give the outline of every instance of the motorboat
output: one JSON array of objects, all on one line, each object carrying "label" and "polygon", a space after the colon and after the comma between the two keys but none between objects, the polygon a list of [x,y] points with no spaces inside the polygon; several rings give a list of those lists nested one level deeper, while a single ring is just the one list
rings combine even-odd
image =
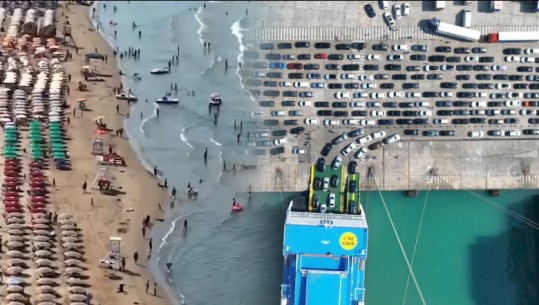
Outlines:
[{"label": "motorboat", "polygon": [[138,99],[135,95],[131,94],[121,93],[122,94],[117,94],[116,97],[119,101],[120,100],[137,101]]},{"label": "motorboat", "polygon": [[177,104],[179,103],[179,99],[176,98],[172,98],[168,96],[164,96],[160,98],[156,98],[155,102],[158,104]]},{"label": "motorboat", "polygon": [[210,99],[209,104],[212,105],[220,105],[222,104],[222,100],[219,93],[214,93],[210,95]]},{"label": "motorboat", "polygon": [[163,68],[153,69],[149,72],[152,74],[166,74],[170,72],[170,70],[166,67]]}]

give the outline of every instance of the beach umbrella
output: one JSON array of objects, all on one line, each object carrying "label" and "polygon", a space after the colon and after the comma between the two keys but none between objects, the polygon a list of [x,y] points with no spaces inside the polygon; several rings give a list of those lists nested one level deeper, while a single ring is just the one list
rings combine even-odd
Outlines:
[{"label": "beach umbrella", "polygon": [[44,218],[48,219],[48,215],[44,213],[34,213],[36,214],[32,214],[32,217],[33,219]]},{"label": "beach umbrella", "polygon": [[33,242],[47,242],[51,239],[50,238],[49,236],[37,235],[38,236],[34,236],[33,240],[35,241]]},{"label": "beach umbrella", "polygon": [[52,244],[49,242],[36,242],[33,244],[35,248],[40,249],[47,249],[51,248]]},{"label": "beach umbrella", "polygon": [[38,219],[34,219],[33,222],[39,224],[48,224],[49,222],[49,220],[44,218],[36,218]]},{"label": "beach umbrella", "polygon": [[17,285],[9,285],[6,289],[7,292],[10,293],[18,293],[23,291],[25,289],[21,286]]},{"label": "beach umbrella", "polygon": [[[78,278],[71,277],[66,280],[66,281],[69,285],[74,286],[86,285],[87,284],[86,281]],[[83,300],[82,302],[84,302]]]},{"label": "beach umbrella", "polygon": [[[24,235],[25,233],[25,232],[19,229],[9,229],[8,232],[9,235]],[[16,213],[11,213],[14,214]]]},{"label": "beach umbrella", "polygon": [[7,295],[6,298],[9,301],[26,301],[26,297],[23,295],[19,293],[11,293]]},{"label": "beach umbrella", "polygon": [[38,250],[36,251],[35,251],[34,255],[39,258],[46,258],[51,256],[53,254],[50,251],[46,250]]},{"label": "beach umbrella", "polygon": [[42,286],[41,286],[36,289],[38,293],[50,293],[54,294],[57,293],[53,286],[44,285]]},{"label": "beach umbrella", "polygon": [[66,236],[68,237],[62,237],[62,241],[65,243],[74,243],[79,241],[79,238],[70,236]]},{"label": "beach umbrella", "polygon": [[68,231],[63,231],[61,232],[62,236],[71,236],[75,237],[79,235],[78,234],[76,231],[70,230],[66,230]]},{"label": "beach umbrella", "polygon": [[26,262],[23,260],[19,258],[12,258],[7,261],[7,262],[9,266],[26,266]]},{"label": "beach umbrella", "polygon": [[8,267],[6,271],[6,274],[11,275],[18,275],[22,273],[23,272],[23,268],[16,266],[10,266],[12,267]]},{"label": "beach umbrella", "polygon": [[56,296],[52,294],[44,293],[40,294],[39,294],[36,299],[38,300],[38,302],[52,301],[56,299]]},{"label": "beach umbrella", "polygon": [[66,230],[76,230],[77,228],[76,226],[69,224],[65,224],[60,226],[61,230],[65,231]]},{"label": "beach umbrella", "polygon": [[12,224],[9,224],[7,225],[8,229],[23,229],[24,227],[24,225],[16,223]]},{"label": "beach umbrella", "polygon": [[85,302],[70,302],[69,305],[87,305],[87,303]]},{"label": "beach umbrella", "polygon": [[52,268],[48,267],[40,267],[36,269],[36,272],[42,276],[42,275],[46,274],[50,274],[54,273],[54,270]]},{"label": "beach umbrella", "polygon": [[74,221],[71,219],[62,219],[57,222],[61,225],[74,225]]},{"label": "beach umbrella", "polygon": [[104,135],[108,133],[108,131],[101,129],[97,129],[99,130],[96,130],[95,134],[98,135]]},{"label": "beach umbrella", "polygon": [[64,262],[65,266],[72,267],[81,267],[82,263],[80,260],[74,259],[66,259]]},{"label": "beach umbrella", "polygon": [[71,219],[74,217],[70,214],[63,213],[58,215],[58,219],[62,220],[65,219]]},{"label": "beach umbrella", "polygon": [[8,241],[12,241],[16,242],[15,241],[23,242],[27,239],[21,236],[14,235],[10,235],[10,237],[9,235],[7,239]]},{"label": "beach umbrella", "polygon": [[71,275],[80,274],[84,271],[80,268],[76,267],[67,267],[64,272],[67,275]]},{"label": "beach umbrella", "polygon": [[8,223],[6,224],[21,224],[25,222],[24,219],[16,217],[11,217],[9,218],[8,218],[6,222]]},{"label": "beach umbrella", "polygon": [[6,304],[8,305],[25,305],[24,303],[16,301],[12,301],[8,303]]},{"label": "beach umbrella", "polygon": [[[41,229],[46,230],[50,228],[50,226],[45,224],[35,224],[32,226],[36,229]],[[33,205],[34,207],[38,207],[38,205]]]},{"label": "beach umbrella", "polygon": [[44,266],[52,266],[53,263],[54,262],[48,259],[45,259],[41,258],[36,260],[35,261],[36,265],[41,266],[39,267]]},{"label": "beach umbrella", "polygon": [[73,294],[81,294],[86,295],[88,291],[86,288],[79,286],[73,286],[68,288],[68,291]]},{"label": "beach umbrella", "polygon": [[74,243],[65,243],[62,245],[64,249],[75,250],[77,250],[83,248],[83,245],[79,243],[80,244]]},{"label": "beach umbrella", "polygon": [[64,256],[68,258],[75,259],[80,259],[82,258],[82,254],[79,253],[74,251],[66,251],[65,253],[64,251]]},{"label": "beach umbrella", "polygon": [[33,230],[34,235],[36,235],[49,236],[54,235],[54,231],[50,231],[41,229],[36,229],[38,230]]},{"label": "beach umbrella", "polygon": [[41,286],[45,286],[56,285],[56,283],[54,279],[48,278],[40,278],[36,280],[37,285]]},{"label": "beach umbrella", "polygon": [[25,246],[24,243],[16,241],[8,241],[6,245],[8,248],[9,249],[14,249],[21,248]]},{"label": "beach umbrella", "polygon": [[87,299],[86,295],[78,294],[72,294],[70,295],[69,296],[69,300],[72,302],[86,302],[87,300]]},{"label": "beach umbrella", "polygon": [[24,255],[21,251],[15,250],[11,250],[7,252],[7,256],[13,258],[23,258],[24,256]]}]

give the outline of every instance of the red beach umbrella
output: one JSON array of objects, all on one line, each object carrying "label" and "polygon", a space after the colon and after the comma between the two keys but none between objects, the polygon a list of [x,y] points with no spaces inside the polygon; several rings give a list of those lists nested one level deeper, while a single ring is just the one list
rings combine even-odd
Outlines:
[{"label": "red beach umbrella", "polygon": [[17,196],[4,196],[3,200],[6,201],[18,201],[19,199],[19,197]]},{"label": "red beach umbrella", "polygon": [[21,205],[17,203],[12,202],[10,203],[6,203],[3,205],[7,208],[20,208],[21,206]]},{"label": "red beach umbrella", "polygon": [[16,182],[11,181],[7,181],[3,183],[4,188],[5,186],[10,187],[14,187],[18,185],[18,183]]},{"label": "red beach umbrella", "polygon": [[46,203],[47,201],[48,200],[44,197],[40,196],[36,196],[31,198],[31,201],[35,203]]},{"label": "red beach umbrella", "polygon": [[19,193],[14,191],[7,191],[3,193],[4,196],[8,196],[19,197]]},{"label": "red beach umbrella", "polygon": [[47,209],[45,208],[36,208],[32,207],[31,210],[32,213],[47,213]]},{"label": "red beach umbrella", "polygon": [[23,210],[19,207],[6,207],[5,210],[7,213],[11,213],[20,212]]},{"label": "red beach umbrella", "polygon": [[30,186],[35,187],[42,187],[44,186],[44,182],[42,181],[31,181],[30,184]]},{"label": "red beach umbrella", "polygon": [[32,208],[44,208],[47,206],[43,203],[33,202],[31,205]]}]

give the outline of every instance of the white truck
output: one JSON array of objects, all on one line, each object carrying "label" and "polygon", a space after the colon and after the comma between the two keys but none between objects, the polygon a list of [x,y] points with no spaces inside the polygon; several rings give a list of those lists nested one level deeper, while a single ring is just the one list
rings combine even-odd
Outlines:
[{"label": "white truck", "polygon": [[445,7],[445,2],[447,1],[434,1],[435,3],[435,10],[443,10]]},{"label": "white truck", "polygon": [[503,9],[503,1],[491,1],[491,10],[494,11],[499,11]]},{"label": "white truck", "polygon": [[480,41],[481,32],[479,31],[443,22],[442,22],[437,18],[432,18],[429,25],[435,29],[437,33],[446,35],[462,39],[468,41]]},{"label": "white truck", "polygon": [[539,41],[539,32],[500,32],[488,34],[487,38],[489,43],[518,42],[528,42]]}]

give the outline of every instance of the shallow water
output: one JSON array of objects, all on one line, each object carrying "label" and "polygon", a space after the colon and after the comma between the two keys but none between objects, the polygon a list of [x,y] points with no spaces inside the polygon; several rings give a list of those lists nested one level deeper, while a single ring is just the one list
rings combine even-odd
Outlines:
[{"label": "shallow water", "polygon": [[[172,286],[169,292],[177,302],[197,305],[218,304],[245,304],[262,305],[279,304],[282,261],[281,252],[284,215],[290,194],[256,194],[249,200],[224,185],[231,175],[222,175],[222,162],[242,162],[246,158],[237,155],[236,134],[233,125],[234,119],[241,120],[253,103],[241,88],[236,70],[240,47],[237,36],[239,27],[246,27],[245,10],[246,2],[208,2],[197,15],[194,9],[202,6],[203,2],[142,2],[107,2],[107,10],[98,9],[101,26],[110,42],[125,51],[129,46],[141,49],[141,60],[125,59],[120,63],[127,76],[137,72],[143,77],[139,83],[126,76],[126,84],[140,97],[125,125],[133,145],[147,167],[157,165],[168,179],[169,184],[177,186],[180,197],[162,225],[153,232],[154,240],[164,240],[151,266],[159,280]],[[537,230],[523,224],[495,205],[485,203],[488,199],[536,220],[538,211],[533,206],[539,191],[508,191],[496,200],[479,192],[485,199],[479,199],[470,192],[439,191],[421,194],[415,199],[406,198],[400,192],[384,192],[383,195],[403,248],[415,274],[419,290],[409,276],[409,270],[378,193],[365,191],[362,195],[370,229],[366,285],[367,304],[422,304],[419,291],[427,304],[537,304]],[[170,89],[170,82],[178,82],[180,103],[176,106],[160,106],[160,119],[155,116],[155,106],[151,101]],[[207,109],[208,95],[218,90],[224,98],[216,127]],[[172,56],[177,54],[177,45],[181,48],[180,64],[168,75],[150,76],[149,70],[165,66]],[[190,201],[185,198],[185,187],[190,180],[201,194],[198,200]],[[240,214],[230,214],[230,202],[235,195],[247,208]],[[164,270],[164,262],[173,262],[173,271],[168,275]],[[203,41],[211,41],[213,51],[204,52]],[[203,163],[203,151],[208,147],[208,164]],[[189,220],[188,233],[183,232],[183,219]],[[107,26],[110,19],[119,23],[115,28]],[[187,96],[187,90],[195,90],[196,97]],[[133,21],[141,26],[135,30],[130,27]],[[138,29],[142,30],[142,40],[138,40]],[[224,60],[228,60],[229,68],[226,72]],[[119,7],[114,15],[112,5]],[[249,17],[256,14],[251,7]],[[418,227],[422,218],[422,225],[418,235]]]}]

